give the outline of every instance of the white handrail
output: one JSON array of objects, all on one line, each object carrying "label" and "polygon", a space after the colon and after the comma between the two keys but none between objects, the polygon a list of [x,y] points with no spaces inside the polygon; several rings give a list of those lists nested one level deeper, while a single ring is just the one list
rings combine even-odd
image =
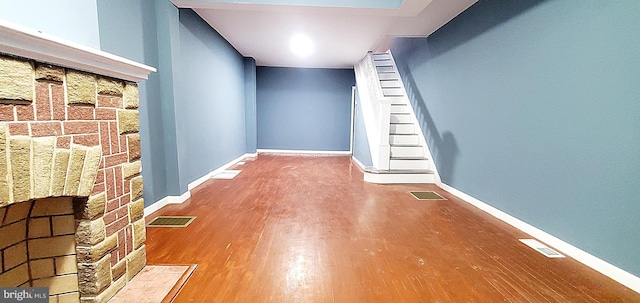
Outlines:
[{"label": "white handrail", "polygon": [[384,97],[375,65],[373,61],[373,57],[370,51],[359,64],[355,66],[357,85],[362,105],[364,120],[365,121],[373,165],[376,169],[383,170],[389,170],[389,165],[390,148],[389,139],[391,98]]}]

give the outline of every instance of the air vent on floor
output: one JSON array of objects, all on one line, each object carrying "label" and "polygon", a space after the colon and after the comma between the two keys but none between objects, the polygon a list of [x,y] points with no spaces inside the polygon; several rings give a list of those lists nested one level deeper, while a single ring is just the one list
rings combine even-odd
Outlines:
[{"label": "air vent on floor", "polygon": [[216,179],[232,179],[236,177],[241,171],[239,170],[225,170],[221,172],[211,177],[211,178]]},{"label": "air vent on floor", "polygon": [[520,239],[518,240],[549,258],[564,258],[565,256],[556,251],[542,243],[536,240],[532,239]]},{"label": "air vent on floor", "polygon": [[413,191],[409,193],[414,196],[417,200],[446,200],[446,199],[435,192],[431,191],[417,192],[419,191]]},{"label": "air vent on floor", "polygon": [[196,217],[194,216],[158,216],[146,225],[149,227],[185,227],[189,225]]}]

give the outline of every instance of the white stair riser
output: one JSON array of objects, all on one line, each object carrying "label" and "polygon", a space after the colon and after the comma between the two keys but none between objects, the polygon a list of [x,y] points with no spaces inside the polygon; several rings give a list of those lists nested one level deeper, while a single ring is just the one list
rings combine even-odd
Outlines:
[{"label": "white stair riser", "polygon": [[393,64],[390,59],[384,59],[380,58],[382,59],[374,59],[374,64],[376,67],[385,66],[393,66]]},{"label": "white stair riser", "polygon": [[398,80],[399,78],[399,77],[397,73],[379,73],[378,76],[379,80]]},{"label": "white stair riser", "polygon": [[382,88],[383,95],[386,96],[404,96],[404,91],[400,88]]},{"label": "white stair riser", "polygon": [[393,124],[395,125],[390,125],[390,130],[388,131],[392,134],[414,134],[415,132],[415,128],[413,124]]},{"label": "white stair riser", "polygon": [[425,160],[401,160],[393,159],[391,160],[390,161],[390,169],[430,169],[428,160],[424,159]]},{"label": "white stair riser", "polygon": [[406,105],[407,103],[404,96],[384,96],[390,100],[390,104],[402,105]]},{"label": "white stair riser", "polygon": [[383,81],[380,81],[381,86],[384,88],[399,88],[400,86],[400,82],[397,80],[387,80]]},{"label": "white stair riser", "polygon": [[393,123],[411,123],[411,116],[407,114],[391,114],[390,118],[390,122]]},{"label": "white stair riser", "polygon": [[390,59],[390,55],[387,53],[381,53],[377,54],[373,54],[373,59],[376,60],[386,60]]},{"label": "white stair riser", "polygon": [[394,67],[392,66],[376,66],[376,69],[378,73],[394,73],[395,71]]},{"label": "white stair riser", "polygon": [[424,156],[424,152],[422,147],[420,146],[413,147],[399,146],[391,146],[391,157],[414,157],[418,158]]},{"label": "white stair riser", "polygon": [[410,113],[410,109],[409,108],[406,104],[404,105],[394,105],[392,104],[390,108],[390,111],[392,114],[397,113]]},{"label": "white stair riser", "polygon": [[420,144],[418,135],[390,135],[390,144],[393,145],[415,145]]}]

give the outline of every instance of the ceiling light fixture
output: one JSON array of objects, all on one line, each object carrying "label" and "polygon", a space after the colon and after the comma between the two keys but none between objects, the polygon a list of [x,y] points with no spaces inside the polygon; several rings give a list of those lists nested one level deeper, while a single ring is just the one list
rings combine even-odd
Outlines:
[{"label": "ceiling light fixture", "polygon": [[313,52],[314,46],[313,41],[308,37],[304,35],[299,35],[294,36],[291,40],[290,45],[291,51],[295,54],[300,57],[305,57],[309,56]]}]

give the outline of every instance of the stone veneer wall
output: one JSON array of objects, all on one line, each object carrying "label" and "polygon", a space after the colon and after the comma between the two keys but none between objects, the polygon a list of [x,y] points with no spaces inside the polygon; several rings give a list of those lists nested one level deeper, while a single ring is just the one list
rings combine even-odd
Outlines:
[{"label": "stone veneer wall", "polygon": [[[137,84],[0,54],[0,240],[1,261],[0,286],[38,286],[64,279],[63,286],[49,284],[50,289],[63,289],[51,302],[106,302],[144,267],[146,262],[143,190],[141,171]],[[79,299],[66,286],[74,273],[64,261],[75,257],[76,261]],[[59,225],[60,221],[68,222],[72,212],[74,216],[74,230]],[[71,234],[75,243],[75,249],[69,249]],[[43,207],[51,212],[40,212]],[[19,237],[8,237],[15,232]]]}]

